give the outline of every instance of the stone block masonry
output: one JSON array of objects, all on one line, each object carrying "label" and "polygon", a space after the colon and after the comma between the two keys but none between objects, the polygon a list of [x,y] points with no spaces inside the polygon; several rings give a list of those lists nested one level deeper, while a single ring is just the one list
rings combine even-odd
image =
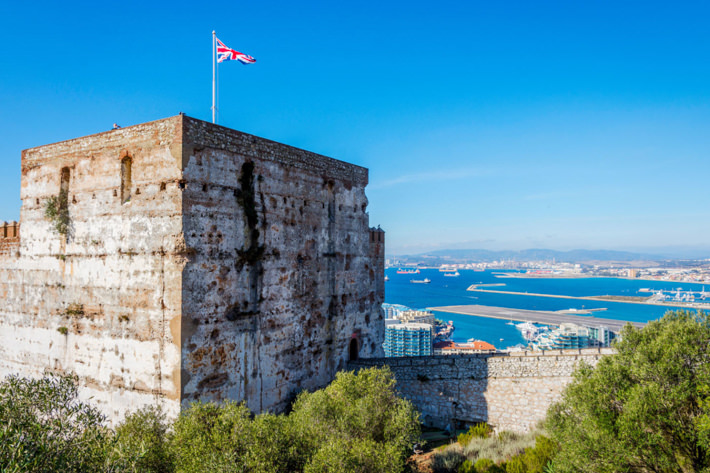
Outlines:
[{"label": "stone block masonry", "polygon": [[498,430],[528,431],[544,418],[550,405],[560,398],[563,389],[572,379],[573,371],[583,362],[594,367],[602,356],[613,353],[612,349],[592,349],[496,354],[434,356],[430,357],[388,358],[361,360],[348,363],[350,369],[387,365],[392,370],[397,381],[397,390],[414,404],[421,414],[424,424],[442,428],[459,423],[486,422]]},{"label": "stone block masonry", "polygon": [[[181,115],[175,117],[22,151],[21,236],[7,253],[0,238],[0,376],[15,373],[39,377],[45,370],[77,373],[83,390],[113,421],[143,405],[159,403],[171,415],[193,400],[244,400],[254,412],[282,410],[299,390],[321,388],[352,358],[381,355],[384,326],[380,306],[384,297],[384,232],[369,229],[365,190],[367,169]],[[43,214],[48,200],[61,195],[70,221],[65,235],[57,232]]]}]

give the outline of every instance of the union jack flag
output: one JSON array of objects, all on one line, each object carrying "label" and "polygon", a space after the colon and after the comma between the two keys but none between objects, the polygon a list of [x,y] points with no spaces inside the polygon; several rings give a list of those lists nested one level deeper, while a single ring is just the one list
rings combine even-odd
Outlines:
[{"label": "union jack flag", "polygon": [[222,43],[219,39],[215,38],[216,40],[217,46],[216,50],[217,54],[217,62],[220,63],[227,60],[236,60],[244,64],[251,64],[257,61],[251,56],[244,54],[233,49],[229,48]]}]

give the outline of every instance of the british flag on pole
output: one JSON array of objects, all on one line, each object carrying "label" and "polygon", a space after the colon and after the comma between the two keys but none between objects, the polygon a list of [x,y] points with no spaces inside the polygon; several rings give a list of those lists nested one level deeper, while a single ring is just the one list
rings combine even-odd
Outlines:
[{"label": "british flag on pole", "polygon": [[233,60],[239,61],[243,64],[252,64],[257,61],[251,56],[242,53],[228,47],[216,37],[216,32],[212,31],[212,103],[212,122],[217,124],[217,64],[224,61]]},{"label": "british flag on pole", "polygon": [[224,61],[231,60],[236,60],[244,64],[251,64],[257,62],[253,57],[237,51],[228,47],[218,39],[215,38],[217,45],[217,62],[220,63]]}]

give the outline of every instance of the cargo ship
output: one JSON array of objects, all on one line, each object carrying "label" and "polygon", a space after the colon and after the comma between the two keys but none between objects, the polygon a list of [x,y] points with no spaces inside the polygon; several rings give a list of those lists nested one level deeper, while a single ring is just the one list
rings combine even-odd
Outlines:
[{"label": "cargo ship", "polygon": [[423,279],[425,280],[410,280],[411,283],[427,284],[431,282],[431,280],[427,278]]},{"label": "cargo ship", "polygon": [[398,269],[396,272],[396,274],[419,274],[421,270],[417,269]]}]

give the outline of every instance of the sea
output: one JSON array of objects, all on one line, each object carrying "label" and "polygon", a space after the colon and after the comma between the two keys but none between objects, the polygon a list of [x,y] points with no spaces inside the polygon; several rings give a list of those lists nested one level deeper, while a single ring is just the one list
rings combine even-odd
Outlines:
[{"label": "sea", "polygon": [[[513,271],[487,270],[483,271],[459,270],[460,277],[447,277],[437,269],[421,269],[421,274],[396,274],[397,268],[389,268],[384,271],[389,279],[385,284],[385,303],[404,305],[413,309],[426,309],[431,307],[455,305],[482,305],[522,309],[553,311],[575,309],[603,308],[607,310],[592,313],[598,317],[639,322],[646,322],[661,318],[672,307],[607,301],[561,299],[527,295],[471,292],[466,289],[473,284],[504,284],[504,286],[480,287],[498,291],[573,296],[579,297],[604,295],[625,296],[650,296],[650,292],[641,292],[640,289],[671,291],[679,290],[700,292],[706,288],[701,284],[672,281],[655,281],[606,277],[590,278],[540,278],[500,277]],[[446,321],[453,321],[455,329],[452,339],[456,342],[464,342],[472,338],[488,342],[500,349],[526,343],[518,330],[509,321],[434,311],[437,318]],[[426,278],[432,281],[428,284],[411,283],[411,279],[422,280]]]}]

